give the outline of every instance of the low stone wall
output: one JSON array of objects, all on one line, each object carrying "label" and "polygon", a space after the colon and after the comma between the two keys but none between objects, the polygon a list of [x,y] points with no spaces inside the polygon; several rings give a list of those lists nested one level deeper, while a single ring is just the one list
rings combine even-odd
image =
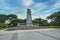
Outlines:
[{"label": "low stone wall", "polygon": [[28,27],[25,26],[27,25],[22,25],[14,27],[7,29],[8,30],[23,30],[30,29],[34,29],[41,28],[39,26],[35,25]]},{"label": "low stone wall", "polygon": [[27,25],[22,25],[18,26],[11,28],[7,29],[10,30],[22,30],[33,29],[43,29],[44,27],[44,29],[49,27],[47,26],[41,26],[35,25],[28,27],[25,26]]},{"label": "low stone wall", "polygon": [[30,28],[39,27],[39,25],[35,25],[29,26],[23,25],[19,25],[16,27],[25,28]]}]

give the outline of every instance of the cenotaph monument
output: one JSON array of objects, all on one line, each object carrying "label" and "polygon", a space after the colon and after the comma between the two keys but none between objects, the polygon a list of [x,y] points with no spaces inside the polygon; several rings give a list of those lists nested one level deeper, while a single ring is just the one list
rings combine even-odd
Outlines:
[{"label": "cenotaph monument", "polygon": [[28,28],[33,27],[32,18],[31,13],[31,9],[27,9],[27,16],[26,23],[26,27],[30,27]]}]

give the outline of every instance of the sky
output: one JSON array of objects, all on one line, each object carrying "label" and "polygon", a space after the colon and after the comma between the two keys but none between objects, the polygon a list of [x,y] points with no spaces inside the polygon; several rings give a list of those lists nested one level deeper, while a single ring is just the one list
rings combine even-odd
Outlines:
[{"label": "sky", "polygon": [[55,12],[60,11],[60,0],[0,0],[0,14],[16,14],[17,15],[19,19],[25,19],[26,18],[27,12],[26,12],[28,8],[31,9],[32,17],[32,19],[38,18],[47,19],[45,18]]}]

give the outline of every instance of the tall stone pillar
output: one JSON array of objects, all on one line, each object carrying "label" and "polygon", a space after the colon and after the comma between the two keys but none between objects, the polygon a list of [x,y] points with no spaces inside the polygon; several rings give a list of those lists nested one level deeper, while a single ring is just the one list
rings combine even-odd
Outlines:
[{"label": "tall stone pillar", "polygon": [[32,27],[33,26],[31,14],[31,10],[29,9],[27,9],[27,18],[26,23],[26,27]]}]

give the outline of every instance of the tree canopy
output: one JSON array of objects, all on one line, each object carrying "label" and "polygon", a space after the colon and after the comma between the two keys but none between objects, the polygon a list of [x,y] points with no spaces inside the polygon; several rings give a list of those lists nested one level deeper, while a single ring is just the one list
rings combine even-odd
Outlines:
[{"label": "tree canopy", "polygon": [[0,22],[4,22],[8,19],[13,20],[17,19],[17,16],[14,14],[10,14],[8,15],[4,14],[0,14]]},{"label": "tree canopy", "polygon": [[33,20],[33,23],[39,24],[41,26],[47,26],[48,25],[48,21],[44,19],[40,18],[37,18]]},{"label": "tree canopy", "polygon": [[60,26],[60,11],[59,11],[57,12],[56,12],[46,18],[49,19],[50,19],[52,24],[52,25],[56,26]]}]

